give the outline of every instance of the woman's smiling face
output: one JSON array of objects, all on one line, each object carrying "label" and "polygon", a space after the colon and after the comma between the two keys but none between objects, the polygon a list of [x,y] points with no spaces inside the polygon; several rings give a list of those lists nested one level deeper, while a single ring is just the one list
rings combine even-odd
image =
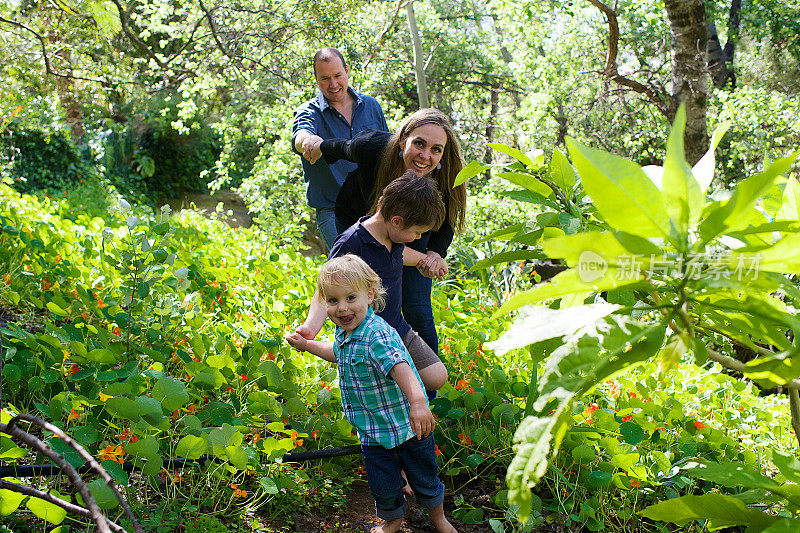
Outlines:
[{"label": "woman's smiling face", "polygon": [[447,139],[446,131],[440,126],[435,124],[424,124],[409,132],[401,141],[403,152],[402,156],[406,170],[410,170],[421,176],[429,173],[437,166],[442,158]]}]

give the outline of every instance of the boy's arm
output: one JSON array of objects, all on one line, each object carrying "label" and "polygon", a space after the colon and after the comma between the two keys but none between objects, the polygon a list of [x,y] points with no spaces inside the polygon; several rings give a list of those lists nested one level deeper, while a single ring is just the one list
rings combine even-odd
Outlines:
[{"label": "boy's arm", "polygon": [[333,363],[337,362],[333,352],[333,342],[325,342],[306,339],[298,333],[293,333],[286,337],[287,340],[292,346],[301,351],[307,351],[325,360]]},{"label": "boy's arm", "polygon": [[446,263],[436,252],[432,252],[425,254],[409,247],[405,246],[403,250],[403,266],[414,266],[418,268],[423,276],[431,278],[437,277],[441,281],[448,270]]},{"label": "boy's arm", "polygon": [[322,300],[318,291],[314,292],[307,317],[303,324],[294,329],[296,333],[309,340],[313,340],[322,328],[324,324],[327,314]]},{"label": "boy's arm", "polygon": [[393,367],[389,374],[394,380],[403,392],[409,401],[410,405],[410,410],[411,426],[418,439],[422,439],[432,432],[435,426],[435,421],[431,412],[428,406],[426,396],[411,368],[406,362],[400,362]]}]

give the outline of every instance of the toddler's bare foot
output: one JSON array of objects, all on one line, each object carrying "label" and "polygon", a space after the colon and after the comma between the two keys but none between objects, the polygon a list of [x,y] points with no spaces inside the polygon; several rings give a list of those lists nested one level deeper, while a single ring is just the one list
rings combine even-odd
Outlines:
[{"label": "toddler's bare foot", "polygon": [[429,517],[433,525],[438,533],[458,533],[457,531],[447,519],[444,514],[442,504],[437,507],[429,510]]},{"label": "toddler's bare foot", "polygon": [[370,533],[395,533],[400,531],[403,522],[403,518],[398,518],[398,519],[387,521],[384,520],[382,524],[371,528]]}]

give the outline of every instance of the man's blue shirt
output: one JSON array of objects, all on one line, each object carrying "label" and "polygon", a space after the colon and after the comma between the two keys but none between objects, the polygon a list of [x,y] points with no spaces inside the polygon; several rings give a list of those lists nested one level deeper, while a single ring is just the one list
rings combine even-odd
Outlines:
[{"label": "man's blue shirt", "polygon": [[401,308],[402,298],[403,244],[394,243],[391,252],[370,233],[361,223],[370,217],[364,216],[358,222],[343,232],[336,240],[329,254],[330,259],[350,253],[362,258],[378,275],[386,292],[385,297],[386,306],[378,315],[383,319],[396,330],[402,339],[412,329],[402,315]]},{"label": "man's blue shirt", "polygon": [[[336,109],[329,105],[320,90],[316,98],[300,106],[295,112],[292,128],[292,150],[299,154],[295,147],[295,138],[300,130],[305,130],[324,139],[350,139],[356,134],[367,129],[389,131],[380,105],[375,99],[367,95],[359,93],[348,87],[348,91],[354,99],[352,119],[350,125]],[[329,165],[322,157],[313,165],[301,157],[304,176],[307,186],[307,199],[310,206],[316,208],[333,208],[340,188],[348,174],[356,168],[356,164],[343,159]]]}]

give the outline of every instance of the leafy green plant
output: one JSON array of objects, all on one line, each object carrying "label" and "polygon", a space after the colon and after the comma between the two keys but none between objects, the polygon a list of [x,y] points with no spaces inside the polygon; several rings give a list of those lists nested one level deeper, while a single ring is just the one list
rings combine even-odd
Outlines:
[{"label": "leafy green plant", "polygon": [[[797,420],[795,380],[800,374],[792,364],[798,323],[791,310],[800,300],[796,286],[785,276],[798,268],[794,250],[800,236],[797,203],[797,180],[784,178],[798,153],[765,164],[762,172],[739,183],[730,195],[717,196],[709,192],[714,166],[713,150],[725,129],[715,132],[709,153],[692,169],[685,163],[682,146],[684,117],[681,109],[670,134],[664,166],[643,169],[636,164],[569,140],[570,154],[580,177],[580,185],[595,207],[568,216],[580,216],[582,231],[543,240],[542,251],[549,257],[562,258],[571,268],[546,283],[515,296],[505,303],[499,314],[545,300],[560,300],[560,306],[525,308],[505,336],[490,345],[499,354],[527,345],[547,363],[539,379],[533,411],[520,425],[515,436],[516,454],[507,474],[510,501],[520,506],[522,518],[531,512],[531,487],[542,478],[574,424],[572,410],[576,403],[605,383],[658,356],[662,375],[691,353],[696,364],[713,361],[765,386],[789,386],[793,420]],[[653,437],[660,431],[628,419],[617,426],[629,445]],[[717,350],[726,344],[747,347],[758,356],[745,364]],[[635,477],[641,454],[633,463],[613,465],[612,471]],[[542,165],[514,153],[533,178]],[[558,348],[547,347],[548,339],[560,340]],[[583,450],[572,455],[584,461]],[[607,475],[591,472],[600,481]]]}]

